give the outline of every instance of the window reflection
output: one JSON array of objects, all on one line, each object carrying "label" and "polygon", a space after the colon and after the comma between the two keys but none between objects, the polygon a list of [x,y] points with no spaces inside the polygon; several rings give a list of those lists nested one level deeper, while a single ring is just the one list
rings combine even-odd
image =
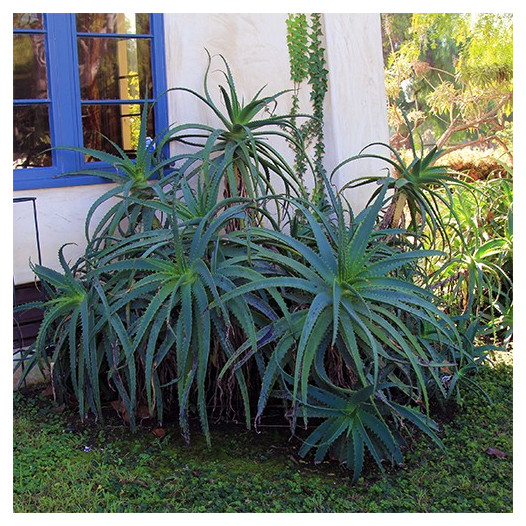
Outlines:
[{"label": "window reflection", "polygon": [[47,98],[47,82],[44,35],[22,34],[13,35],[13,95],[15,99],[30,99]]},{"label": "window reflection", "polygon": [[43,29],[42,17],[42,13],[13,13],[13,28],[18,29]]},{"label": "window reflection", "polygon": [[81,93],[81,99],[86,100],[117,99],[131,99],[152,97],[152,81],[150,61],[150,41],[145,39],[127,39],[92,37],[78,37],[79,70]]},{"label": "window reflection", "polygon": [[51,145],[50,139],[49,116],[49,109],[47,104],[45,105],[33,105],[15,106],[13,110],[13,168],[17,169],[21,168],[51,166],[51,153],[47,150]]},{"label": "window reflection", "polygon": [[[115,154],[115,147],[108,142],[108,138],[117,144],[129,155],[137,149],[142,110],[142,105],[136,104],[84,104],[82,108],[82,115],[84,142],[85,147],[104,151]],[[154,136],[154,129],[152,119],[148,120],[148,135]],[[85,159],[89,161],[93,159]]]},{"label": "window reflection", "polygon": [[[13,168],[18,169],[23,168],[51,166],[52,162],[51,152],[47,151],[51,145],[49,115],[48,93],[45,36],[40,30],[43,30],[43,15],[38,13],[14,13],[13,18],[13,27],[19,31],[13,35],[13,99],[17,102],[13,108]],[[42,103],[34,104],[39,99]]]},{"label": "window reflection", "polygon": [[108,33],[131,34],[150,34],[149,19],[148,13],[81,13],[76,15],[77,27],[77,31],[81,33]]},{"label": "window reflection", "polygon": [[[132,35],[148,35],[150,30],[148,14],[100,13],[84,13],[76,15],[78,36],[77,40],[79,63],[80,95],[82,102],[82,118],[84,143],[86,147],[110,151],[114,148],[104,140],[103,134],[128,152],[135,151],[140,120],[140,104],[132,102],[141,99],[151,99],[153,95],[153,87],[151,67],[151,37],[136,38]],[[131,104],[117,104],[109,101],[127,101]],[[127,34],[131,37],[116,36]]]},{"label": "window reflection", "polygon": [[[75,15],[77,29],[76,42],[78,53],[78,69],[80,92],[76,92],[71,112],[80,106],[84,146],[116,153],[105,137],[110,139],[130,154],[136,150],[141,116],[142,101],[153,98],[152,67],[151,63],[152,39],[149,14],[131,13],[83,13]],[[51,153],[44,151],[51,147],[50,119],[52,106],[57,102],[49,100],[51,96],[48,86],[46,56],[46,16],[40,13],[14,13],[13,18],[14,33],[13,38],[14,153],[13,168],[41,167],[53,165]],[[153,117],[148,124],[148,134],[154,136]]]}]

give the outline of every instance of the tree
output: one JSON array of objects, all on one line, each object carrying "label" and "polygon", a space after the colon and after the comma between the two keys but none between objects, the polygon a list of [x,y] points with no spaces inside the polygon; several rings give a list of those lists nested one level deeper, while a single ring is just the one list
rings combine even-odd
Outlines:
[{"label": "tree", "polygon": [[420,135],[425,143],[435,143],[440,148],[451,150],[474,145],[488,146],[497,142],[512,156],[513,40],[512,14],[478,14],[454,13],[396,14],[383,14],[384,54],[386,61],[386,85],[389,107],[389,119],[393,132],[392,143],[395,148],[408,146],[409,135],[408,122],[412,131]]}]

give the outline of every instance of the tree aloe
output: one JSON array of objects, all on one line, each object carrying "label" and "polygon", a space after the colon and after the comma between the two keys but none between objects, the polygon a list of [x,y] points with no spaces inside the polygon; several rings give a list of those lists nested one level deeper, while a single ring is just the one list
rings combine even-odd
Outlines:
[{"label": "tree aloe", "polygon": [[[302,137],[288,115],[257,116],[281,96],[261,97],[259,91],[246,105],[238,96],[229,66],[224,59],[226,87],[220,87],[226,114],[216,106],[207,88],[210,62],[204,80],[204,96],[188,88],[174,88],[195,95],[220,119],[221,128],[198,124],[181,124],[164,131],[147,144],[144,112],[136,158],[93,151],[89,154],[109,164],[104,176],[118,184],[95,201],[86,220],[87,246],[84,255],[70,266],[60,254],[63,273],[37,266],[34,271],[48,291],[48,299],[38,304],[46,313],[34,348],[33,363],[52,355],[55,395],[77,400],[82,417],[89,411],[101,418],[106,403],[119,403],[134,428],[144,405],[148,416],[162,422],[174,414],[187,441],[196,417],[210,445],[210,406],[227,396],[250,427],[254,407],[257,426],[271,397],[281,398],[295,433],[302,418],[309,431],[299,452],[301,456],[316,448],[315,460],[322,460],[331,449],[359,478],[368,451],[381,469],[384,458],[399,463],[407,422],[439,442],[430,412],[432,396],[448,401],[478,361],[469,356],[468,330],[462,336],[420,273],[419,260],[440,257],[441,253],[407,241],[407,231],[383,226],[380,219],[389,201],[388,190],[396,188],[406,196],[412,218],[411,229],[422,218],[434,232],[444,233],[445,225],[436,205],[450,206],[449,175],[432,165],[436,151],[405,168],[399,161],[389,161],[403,176],[398,179],[385,178],[366,209],[356,217],[341,193],[337,195],[322,171],[324,206],[309,202],[300,181],[281,153],[267,142],[269,138],[283,139],[303,149]],[[168,157],[166,147],[173,141],[192,148]],[[110,199],[117,199],[93,226],[96,210]],[[441,196],[435,185],[444,186]]]},{"label": "tree aloe", "polygon": [[[431,434],[432,421],[426,425],[430,402],[429,385],[433,384],[443,397],[449,396],[441,380],[440,367],[448,367],[455,371],[460,344],[460,338],[453,322],[437,307],[437,298],[427,291],[393,275],[396,270],[435,252],[414,251],[396,252],[384,240],[386,233],[375,229],[379,212],[383,205],[388,185],[384,185],[375,202],[348,227],[341,221],[343,210],[340,204],[335,212],[339,221],[321,220],[320,212],[315,215],[300,203],[295,204],[308,221],[315,240],[314,248],[284,233],[253,227],[250,234],[253,244],[251,262],[261,261],[272,264],[272,273],[246,283],[222,296],[224,302],[252,291],[278,290],[290,305],[280,318],[272,321],[258,332],[258,348],[266,358],[267,364],[263,375],[257,417],[260,418],[276,382],[286,383],[286,378],[290,378],[290,395],[293,425],[299,415],[308,416],[309,394],[314,385],[343,398],[365,389],[372,397],[385,388],[383,408],[393,415],[403,406],[412,416],[416,414],[410,403],[425,409],[418,422]],[[224,371],[254,355],[254,349],[243,344],[225,365]],[[416,336],[424,324],[432,326],[438,336],[430,345],[424,345]],[[361,428],[347,435],[347,440],[355,441],[364,434],[373,444],[377,439],[369,431]],[[321,431],[316,436],[320,441],[324,435],[322,453],[342,434],[336,432],[332,441]],[[336,362],[344,365],[343,371],[335,367]],[[372,408],[381,403],[371,399]],[[359,476],[359,462],[354,468]],[[279,252],[271,250],[267,246],[278,248]]]}]

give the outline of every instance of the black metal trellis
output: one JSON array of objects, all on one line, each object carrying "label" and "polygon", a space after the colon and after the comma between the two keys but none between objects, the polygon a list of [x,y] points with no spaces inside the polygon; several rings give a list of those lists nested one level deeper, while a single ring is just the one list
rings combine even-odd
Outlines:
[{"label": "black metal trellis", "polygon": [[[31,202],[33,211],[33,216],[35,235],[35,239],[37,251],[38,264],[42,266],[42,259],[40,241],[40,235],[36,202],[37,197],[13,197],[13,204],[18,203],[24,203]],[[18,349],[14,350],[14,355],[20,352],[23,345],[23,337],[22,330],[15,319],[14,321],[17,325],[18,333]],[[13,275],[13,305],[17,306],[17,296],[14,277]],[[23,358],[18,358],[18,360],[23,362]]]},{"label": "black metal trellis", "polygon": [[35,230],[36,242],[37,252],[39,264],[40,266],[42,263],[41,254],[40,237],[37,212],[36,203],[36,197],[13,197],[13,203],[32,202],[33,214]]}]

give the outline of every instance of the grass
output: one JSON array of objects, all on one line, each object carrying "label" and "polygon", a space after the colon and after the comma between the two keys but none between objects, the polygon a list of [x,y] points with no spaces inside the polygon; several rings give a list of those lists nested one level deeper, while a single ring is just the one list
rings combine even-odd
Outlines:
[{"label": "grass", "polygon": [[15,392],[13,424],[13,509],[15,513],[56,512],[186,512],[321,513],[434,512],[499,513],[512,512],[512,353],[499,353],[479,374],[479,382],[493,400],[491,407],[485,397],[473,392],[466,392],[464,407],[457,409],[453,419],[444,414],[442,437],[448,451],[447,456],[423,437],[417,438],[406,453],[404,465],[391,468],[384,479],[373,465],[353,487],[345,470],[335,463],[325,462],[316,466],[295,456],[300,442],[277,430],[266,430],[257,435],[237,425],[215,429],[212,433],[213,449],[207,449],[204,440],[194,433],[191,447],[186,447],[175,428],[159,439],[146,426],[133,436],[122,423],[108,421],[103,427],[92,424],[81,424],[75,414],[55,408],[43,394],[22,395]]}]

